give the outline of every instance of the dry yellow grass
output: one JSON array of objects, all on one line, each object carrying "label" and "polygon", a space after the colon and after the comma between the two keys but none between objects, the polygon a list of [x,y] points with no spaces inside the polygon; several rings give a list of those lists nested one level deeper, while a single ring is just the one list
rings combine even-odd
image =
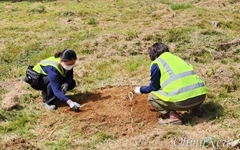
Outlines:
[{"label": "dry yellow grass", "polygon": [[[186,1],[154,0],[130,0],[74,1],[57,0],[59,1],[23,1],[14,3],[6,1],[0,1],[0,29],[1,33],[0,38],[0,74],[1,78],[0,87],[0,96],[19,96],[18,101],[21,107],[10,112],[0,109],[0,149],[16,148],[49,149],[98,149],[102,150],[109,149],[148,149],[152,150],[167,149],[239,149],[239,144],[232,147],[233,141],[240,139],[239,120],[240,113],[239,94],[239,79],[240,75],[239,54],[240,50],[239,37],[239,10],[240,6],[239,2],[212,0],[200,1],[190,0]],[[206,83],[208,88],[207,99],[203,106],[206,114],[204,119],[196,119],[186,115],[187,123],[182,126],[144,126],[145,130],[127,138],[123,136],[119,138],[112,138],[107,134],[111,132],[110,124],[108,130],[104,130],[104,134],[99,134],[101,130],[99,124],[82,120],[76,126],[71,124],[78,115],[69,116],[69,113],[59,112],[46,112],[40,104],[41,100],[38,92],[31,89],[22,81],[27,65],[36,63],[42,59],[52,55],[57,51],[72,47],[77,53],[79,58],[75,67],[75,78],[79,86],[69,94],[77,96],[85,95],[105,86],[138,85],[147,85],[149,81],[149,69],[150,61],[147,53],[148,47],[158,41],[163,42],[170,46],[170,51],[183,58],[194,66],[196,72]],[[171,4],[183,4],[191,4],[191,7],[175,10],[171,10]],[[209,147],[194,143],[209,139],[210,136],[215,140],[210,142]],[[89,126],[93,128],[90,138],[83,134],[83,130]],[[52,118],[51,122],[43,122],[45,118],[50,118],[54,115],[58,118]]]}]

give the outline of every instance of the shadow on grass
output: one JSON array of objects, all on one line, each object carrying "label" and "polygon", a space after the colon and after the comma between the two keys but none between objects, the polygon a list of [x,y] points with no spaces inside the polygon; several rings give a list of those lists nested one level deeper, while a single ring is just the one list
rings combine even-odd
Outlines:
[{"label": "shadow on grass", "polygon": [[[102,96],[101,93],[78,93],[80,94],[71,95],[67,95],[68,98],[75,102],[80,103],[78,104],[83,105],[91,101],[93,102],[96,101],[103,100],[107,99],[111,97],[110,95],[106,96]],[[67,104],[66,103],[59,100],[58,100],[54,103],[58,106],[56,107],[65,107],[69,105]]]},{"label": "shadow on grass", "polygon": [[214,120],[220,118],[224,115],[223,113],[224,109],[219,103],[211,101],[212,102],[207,102],[201,105],[202,111],[203,109],[203,113],[202,117],[199,118],[195,116],[193,116],[188,112],[183,115],[184,121],[185,124],[194,125],[202,122],[206,122]]}]

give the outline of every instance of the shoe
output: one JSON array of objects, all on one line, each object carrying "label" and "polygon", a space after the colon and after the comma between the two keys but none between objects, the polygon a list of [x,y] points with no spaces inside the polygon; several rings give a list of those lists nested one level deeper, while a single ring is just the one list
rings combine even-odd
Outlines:
[{"label": "shoe", "polygon": [[202,109],[199,107],[195,108],[190,111],[190,115],[191,113],[193,116],[202,117],[203,113]]},{"label": "shoe", "polygon": [[175,124],[179,125],[183,124],[182,119],[176,111],[170,111],[169,113],[164,116],[169,116],[165,118],[167,119],[161,119],[163,118],[159,119],[159,122],[158,123],[162,125],[167,124]]},{"label": "shoe", "polygon": [[54,105],[50,105],[46,103],[44,103],[45,108],[49,110],[55,110],[56,108],[56,106]]}]

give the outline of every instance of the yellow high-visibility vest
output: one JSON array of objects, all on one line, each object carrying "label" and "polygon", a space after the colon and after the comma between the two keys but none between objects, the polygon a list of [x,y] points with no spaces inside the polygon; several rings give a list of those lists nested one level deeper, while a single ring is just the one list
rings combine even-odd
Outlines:
[{"label": "yellow high-visibility vest", "polygon": [[187,63],[179,57],[168,52],[165,52],[162,54],[155,60],[151,63],[151,67],[153,64],[157,64],[160,70],[161,75],[160,79],[160,83],[161,89],[157,91],[152,91],[151,93],[158,97],[162,100],[168,102],[178,102],[183,101],[187,99],[201,95],[206,94],[206,87],[204,81],[201,79],[194,73],[192,65],[191,65]]},{"label": "yellow high-visibility vest", "polygon": [[33,67],[33,70],[40,74],[47,75],[45,71],[43,70],[41,66],[52,66],[62,75],[60,76],[66,77],[66,72],[60,64],[60,58],[56,58],[52,56],[53,57],[46,58],[48,59],[43,60],[39,63]]}]

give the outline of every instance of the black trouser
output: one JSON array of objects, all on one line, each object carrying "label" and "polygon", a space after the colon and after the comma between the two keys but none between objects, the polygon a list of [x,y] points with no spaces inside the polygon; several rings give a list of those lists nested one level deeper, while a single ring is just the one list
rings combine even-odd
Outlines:
[{"label": "black trouser", "polygon": [[[52,88],[49,81],[48,76],[45,76],[41,77],[38,83],[39,84],[33,85],[31,85],[31,87],[37,90],[41,90],[45,95],[46,93],[46,99],[45,97],[44,103],[51,104],[53,104],[55,102],[56,98],[56,97],[53,92],[52,89]],[[68,87],[67,91],[72,90],[76,85],[76,84],[75,80],[73,80]],[[65,78],[62,78],[61,85],[64,83],[65,83]]]}]

